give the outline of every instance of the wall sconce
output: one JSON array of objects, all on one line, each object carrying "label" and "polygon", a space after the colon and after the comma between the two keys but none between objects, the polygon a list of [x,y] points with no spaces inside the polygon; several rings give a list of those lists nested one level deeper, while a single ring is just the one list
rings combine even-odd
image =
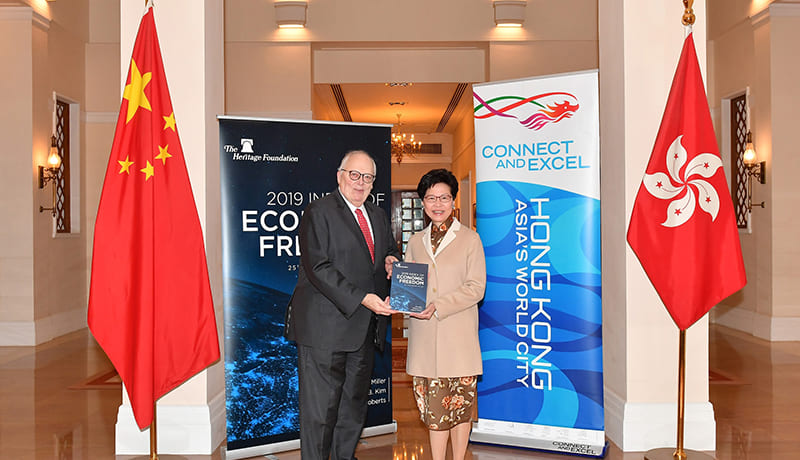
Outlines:
[{"label": "wall sconce", "polygon": [[524,0],[493,0],[494,12],[494,20],[497,27],[522,27],[525,16],[525,7],[527,2]]},{"label": "wall sconce", "polygon": [[62,159],[59,154],[55,134],[51,138],[51,145],[47,161],[47,166],[39,165],[38,168],[38,188],[43,189],[48,182],[53,182],[52,187],[52,207],[47,208],[40,206],[39,211],[40,213],[46,210],[50,210],[54,218],[56,215],[56,190],[57,186],[55,182],[58,177],[59,170],[62,162]]},{"label": "wall sconce", "polygon": [[275,15],[277,24],[279,28],[304,28],[306,24],[307,1],[275,1]]},{"label": "wall sconce", "polygon": [[[751,131],[747,131],[745,151],[743,155],[743,161],[745,165],[745,172],[747,176],[747,191],[746,204],[749,213],[752,209],[752,184],[755,177],[761,184],[766,184],[766,161],[757,162],[757,156],[752,141]],[[764,208],[766,203],[762,202],[756,205]]]}]

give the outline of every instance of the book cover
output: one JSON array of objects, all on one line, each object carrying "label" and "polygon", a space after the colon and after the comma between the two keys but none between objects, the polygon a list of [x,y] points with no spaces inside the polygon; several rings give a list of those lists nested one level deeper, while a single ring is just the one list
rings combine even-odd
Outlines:
[{"label": "book cover", "polygon": [[407,262],[397,262],[393,264],[391,281],[390,304],[393,309],[400,311],[418,313],[426,309],[427,281],[428,265],[426,264]]}]

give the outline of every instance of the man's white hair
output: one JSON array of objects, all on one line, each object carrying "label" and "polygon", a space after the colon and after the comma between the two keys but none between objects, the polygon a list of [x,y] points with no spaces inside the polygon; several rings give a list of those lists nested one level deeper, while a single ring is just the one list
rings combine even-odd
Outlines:
[{"label": "man's white hair", "polygon": [[338,169],[344,169],[344,165],[351,156],[356,155],[364,155],[370,158],[372,162],[373,166],[373,175],[377,174],[377,169],[376,164],[374,160],[370,154],[365,151],[361,150],[353,150],[346,153],[343,157],[341,161]]}]

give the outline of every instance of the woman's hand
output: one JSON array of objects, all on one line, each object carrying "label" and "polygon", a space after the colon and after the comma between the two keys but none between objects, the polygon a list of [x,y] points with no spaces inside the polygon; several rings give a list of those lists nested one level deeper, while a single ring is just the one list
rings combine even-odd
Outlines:
[{"label": "woman's hand", "polygon": [[427,320],[435,313],[436,309],[435,303],[431,302],[424,311],[417,313],[409,313],[410,316],[415,318]]}]

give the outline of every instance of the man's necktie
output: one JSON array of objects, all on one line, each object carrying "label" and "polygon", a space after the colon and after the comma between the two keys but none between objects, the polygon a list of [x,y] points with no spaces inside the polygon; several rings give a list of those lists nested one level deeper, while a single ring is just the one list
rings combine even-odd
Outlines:
[{"label": "man's necktie", "polygon": [[374,263],[374,242],[367,222],[360,208],[355,210],[359,226],[367,243],[372,260]]}]

